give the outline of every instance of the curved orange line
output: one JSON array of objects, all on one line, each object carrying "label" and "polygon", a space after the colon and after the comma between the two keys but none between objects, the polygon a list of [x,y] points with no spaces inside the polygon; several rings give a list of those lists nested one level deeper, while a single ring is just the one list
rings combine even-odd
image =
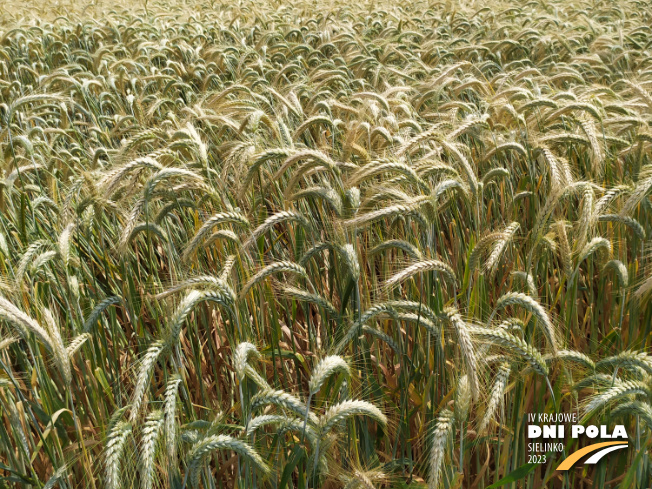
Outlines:
[{"label": "curved orange line", "polygon": [[626,442],[620,441],[616,441],[612,442],[604,442],[590,445],[579,450],[573,453],[563,460],[556,470],[560,471],[564,471],[568,470],[581,458],[590,453],[598,450],[605,447],[621,444],[627,444]]}]

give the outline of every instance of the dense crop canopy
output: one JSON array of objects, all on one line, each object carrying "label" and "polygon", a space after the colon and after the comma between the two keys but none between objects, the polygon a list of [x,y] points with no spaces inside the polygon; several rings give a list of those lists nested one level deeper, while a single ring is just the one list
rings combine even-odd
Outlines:
[{"label": "dense crop canopy", "polygon": [[555,475],[560,453],[526,475],[521,487],[648,487],[650,464],[646,450],[652,438],[652,265],[648,246],[652,229],[652,8],[649,3],[621,1],[363,2],[185,2],[131,6],[58,4],[48,0],[40,5],[0,7],[0,487],[122,488],[187,487],[222,488],[403,487],[408,481],[437,488],[486,487],[527,463],[525,413],[577,412],[588,424],[626,425],[632,443],[605,463]]}]

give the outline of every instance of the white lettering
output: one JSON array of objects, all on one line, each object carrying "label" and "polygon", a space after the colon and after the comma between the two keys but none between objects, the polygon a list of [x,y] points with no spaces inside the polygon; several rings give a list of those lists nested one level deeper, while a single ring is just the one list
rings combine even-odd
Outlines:
[{"label": "white lettering", "polygon": [[613,437],[616,438],[627,438],[627,434],[624,426],[622,425],[616,425],[614,429]]},{"label": "white lettering", "polygon": [[541,435],[542,431],[540,426],[535,425],[528,425],[528,438],[537,438]]},{"label": "white lettering", "polygon": [[557,427],[554,425],[544,425],[543,428],[543,438],[556,438]]},{"label": "white lettering", "polygon": [[603,425],[601,425],[600,428],[600,437],[603,438],[611,438],[612,436],[607,431],[607,426]]}]

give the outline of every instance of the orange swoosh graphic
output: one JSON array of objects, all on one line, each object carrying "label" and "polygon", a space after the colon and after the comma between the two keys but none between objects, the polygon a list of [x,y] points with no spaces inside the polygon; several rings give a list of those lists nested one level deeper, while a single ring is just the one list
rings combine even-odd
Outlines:
[{"label": "orange swoosh graphic", "polygon": [[605,447],[616,445],[624,445],[628,442],[618,441],[613,442],[606,442],[590,445],[579,450],[573,453],[563,460],[556,470],[561,471],[565,471],[570,469],[579,459],[588,454],[595,451]]}]

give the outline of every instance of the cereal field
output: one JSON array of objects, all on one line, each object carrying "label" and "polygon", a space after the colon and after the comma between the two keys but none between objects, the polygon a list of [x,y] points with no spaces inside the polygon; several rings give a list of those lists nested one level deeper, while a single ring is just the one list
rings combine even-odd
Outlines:
[{"label": "cereal field", "polygon": [[[643,488],[652,485],[652,245],[652,3],[640,1],[304,1],[52,2],[0,4],[0,488],[199,488],[332,489]],[[599,462],[556,471],[563,458],[598,439],[565,437],[561,451],[544,451],[545,463],[533,463],[531,450],[528,436],[528,413],[572,413],[582,425],[624,426],[627,446]]]}]

